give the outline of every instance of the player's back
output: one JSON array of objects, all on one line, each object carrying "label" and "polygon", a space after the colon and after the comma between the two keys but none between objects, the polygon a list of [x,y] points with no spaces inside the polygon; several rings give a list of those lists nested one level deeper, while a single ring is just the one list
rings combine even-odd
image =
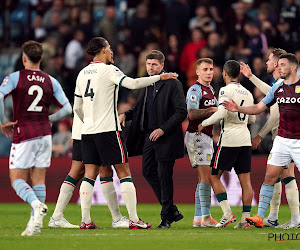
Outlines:
[{"label": "player's back", "polygon": [[119,131],[121,130],[118,118],[117,109],[117,102],[119,86],[123,77],[125,78],[124,74],[116,67],[112,65],[107,65],[99,61],[97,62],[93,62],[80,71],[77,80],[75,94],[81,93],[83,100],[84,122],[82,130],[82,134],[94,134],[112,131]]},{"label": "player's back", "polygon": [[[221,132],[220,141],[223,146],[235,147],[242,146],[251,146],[251,140],[250,133],[247,126],[248,125],[249,115],[237,112],[232,112],[228,111],[227,115],[224,119],[221,124]],[[219,102],[221,103],[225,100],[229,101],[233,100],[240,106],[248,106],[253,105],[253,97],[251,93],[245,88],[241,84],[233,82],[224,87],[220,89],[220,98]]]},{"label": "player's back", "polygon": [[50,135],[51,133],[51,129],[48,117],[49,113],[49,107],[53,99],[53,86],[49,75],[40,70],[33,70],[25,69],[18,72],[19,76],[16,88],[12,92],[14,121],[19,121],[15,127],[14,136],[14,143],[18,143],[22,141],[41,136]]}]

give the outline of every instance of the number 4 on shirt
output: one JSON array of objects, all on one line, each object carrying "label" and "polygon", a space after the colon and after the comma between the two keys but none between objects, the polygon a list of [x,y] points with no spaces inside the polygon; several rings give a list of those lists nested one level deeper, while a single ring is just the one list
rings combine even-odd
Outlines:
[{"label": "number 4 on shirt", "polygon": [[89,97],[90,96],[91,97],[91,101],[93,101],[94,94],[93,89],[94,88],[90,88],[90,92],[89,93],[90,81],[92,80],[89,79],[87,83],[86,89],[85,92],[84,97]]}]

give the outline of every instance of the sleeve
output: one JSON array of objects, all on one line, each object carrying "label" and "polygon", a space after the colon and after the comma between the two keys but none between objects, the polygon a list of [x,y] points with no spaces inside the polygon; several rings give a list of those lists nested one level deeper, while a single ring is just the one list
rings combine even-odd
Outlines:
[{"label": "sleeve", "polygon": [[54,122],[56,122],[69,115],[72,113],[72,108],[70,103],[68,102],[64,104],[65,105],[61,107],[58,111],[53,114],[52,113],[49,117],[49,121],[53,123]]},{"label": "sleeve", "polygon": [[218,109],[213,115],[206,119],[202,122],[202,126],[206,127],[217,123],[226,117],[228,110],[225,109],[224,106],[220,105],[219,104]]},{"label": "sleeve", "polygon": [[219,94],[219,104],[218,109],[213,115],[206,119],[202,122],[202,126],[206,127],[213,124],[218,123],[218,122],[226,117],[228,111],[226,110],[222,104],[224,100],[230,101],[230,96],[231,96],[227,89],[224,87],[220,89]]},{"label": "sleeve", "polygon": [[200,89],[198,89],[194,86],[191,86],[188,91],[186,99],[187,109],[199,109],[200,100],[202,99],[201,87]]},{"label": "sleeve", "polygon": [[125,117],[125,121],[131,121],[133,116],[135,105],[134,107],[130,109],[125,112],[124,111]]},{"label": "sleeve", "polygon": [[82,98],[83,96],[81,90],[80,91],[78,80],[79,76],[78,76],[76,81],[76,85],[75,89],[74,96],[78,98]]},{"label": "sleeve", "polygon": [[5,124],[6,123],[6,119],[4,111],[5,110],[4,101],[5,96],[9,95],[17,86],[18,81],[19,77],[19,72],[15,72],[5,77],[1,85],[0,86],[0,122],[1,124]]},{"label": "sleeve", "polygon": [[266,95],[269,91],[271,88],[271,86],[261,80],[253,74],[249,79],[258,89]]},{"label": "sleeve", "polygon": [[67,103],[69,103],[69,101],[66,96],[59,82],[54,78],[50,76],[51,82],[52,80],[53,90],[53,95],[58,104],[62,107],[63,106]]},{"label": "sleeve", "polygon": [[256,120],[256,115],[249,115],[248,122],[248,124],[254,124]]},{"label": "sleeve", "polygon": [[218,104],[219,106],[222,105],[222,104],[224,100],[229,101],[231,101],[231,95],[228,90],[227,91],[225,87],[222,87],[219,92],[219,104]]},{"label": "sleeve", "polygon": [[109,79],[116,85],[117,85],[121,86],[123,81],[126,77],[126,76],[120,69],[113,65],[109,65],[108,67],[109,73],[108,71],[109,77]]},{"label": "sleeve", "polygon": [[279,84],[274,85],[267,94],[262,100],[262,101],[265,105],[269,107],[273,105],[276,101],[275,99],[274,101],[274,94],[277,89],[283,84],[281,83],[277,83]]},{"label": "sleeve", "polygon": [[278,104],[276,103],[270,107],[270,116],[269,118],[263,127],[257,134],[263,138],[271,131],[278,126],[279,122],[279,111]]},{"label": "sleeve", "polygon": [[76,114],[81,121],[82,123],[84,118],[83,106],[83,102],[82,98],[76,98],[74,99],[74,103],[73,110],[75,114],[76,112]]},{"label": "sleeve", "polygon": [[[254,124],[256,120],[256,115],[249,115],[248,118],[248,124]],[[254,100],[253,95],[249,92],[251,91],[248,91],[251,98],[251,105],[254,105]]]},{"label": "sleeve", "polygon": [[4,95],[1,91],[0,93],[0,124],[4,124],[6,123],[6,119],[4,111]]},{"label": "sleeve", "polygon": [[4,78],[2,84],[0,86],[0,93],[1,93],[5,96],[9,95],[17,86],[19,78],[19,72],[15,72],[9,75]]},{"label": "sleeve", "polygon": [[122,86],[127,88],[130,89],[139,89],[144,88],[160,80],[160,76],[158,75],[154,75],[156,76],[143,77],[134,79],[129,77],[124,76],[121,80],[120,83],[120,87],[122,83]]}]

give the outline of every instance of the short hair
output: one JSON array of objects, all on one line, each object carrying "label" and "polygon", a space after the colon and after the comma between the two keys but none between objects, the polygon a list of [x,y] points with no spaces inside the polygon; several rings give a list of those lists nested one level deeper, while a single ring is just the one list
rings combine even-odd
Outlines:
[{"label": "short hair", "polygon": [[223,70],[227,73],[229,77],[233,78],[237,78],[239,76],[240,72],[240,66],[239,62],[238,62],[234,60],[228,60],[224,65]]},{"label": "short hair", "polygon": [[30,40],[26,42],[22,45],[22,51],[28,58],[32,63],[36,64],[40,62],[42,58],[43,52],[43,48],[41,43],[31,40]]},{"label": "short hair", "polygon": [[198,66],[202,64],[203,63],[213,64],[213,60],[210,58],[201,58],[197,60],[196,65]]},{"label": "short hair", "polygon": [[163,64],[165,60],[165,56],[164,55],[161,51],[157,50],[153,50],[146,55],[146,60],[151,59],[155,59],[159,61],[159,63]]},{"label": "short hair", "polygon": [[296,65],[297,67],[299,66],[299,62],[297,58],[294,54],[290,53],[286,53],[286,54],[281,55],[279,59],[281,59],[286,58],[289,62],[290,63]]},{"label": "short hair", "polygon": [[89,41],[87,48],[87,53],[90,55],[94,56],[100,52],[103,47],[105,49],[107,40],[102,37],[95,37]]},{"label": "short hair", "polygon": [[270,52],[274,55],[272,56],[275,57],[279,60],[280,56],[287,53],[285,50],[279,48],[275,48]]}]

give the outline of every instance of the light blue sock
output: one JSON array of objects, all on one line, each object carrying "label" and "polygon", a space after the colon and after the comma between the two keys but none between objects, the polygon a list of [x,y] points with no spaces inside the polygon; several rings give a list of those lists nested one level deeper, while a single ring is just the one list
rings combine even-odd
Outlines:
[{"label": "light blue sock", "polygon": [[[32,187],[33,190],[38,199],[43,203],[45,202],[46,196],[46,186],[44,185],[36,185]],[[31,209],[31,216],[34,216],[34,212],[32,208]]]},{"label": "light blue sock", "polygon": [[200,197],[200,191],[199,193],[200,188],[200,184],[198,182],[197,187],[195,193],[195,216],[202,216],[201,210]]},{"label": "light blue sock", "polygon": [[200,196],[200,201],[202,214],[203,216],[208,215],[210,215],[211,199],[211,186],[205,183],[200,183],[200,192],[199,190]]},{"label": "light blue sock", "polygon": [[25,182],[26,181],[22,179],[18,179],[13,182],[13,187],[19,197],[31,205],[32,202],[38,199],[31,187]]},{"label": "light blue sock", "polygon": [[274,186],[266,185],[267,184],[262,184],[259,197],[258,212],[257,214],[263,219],[265,216],[265,214],[270,204],[270,202],[273,196]]}]

